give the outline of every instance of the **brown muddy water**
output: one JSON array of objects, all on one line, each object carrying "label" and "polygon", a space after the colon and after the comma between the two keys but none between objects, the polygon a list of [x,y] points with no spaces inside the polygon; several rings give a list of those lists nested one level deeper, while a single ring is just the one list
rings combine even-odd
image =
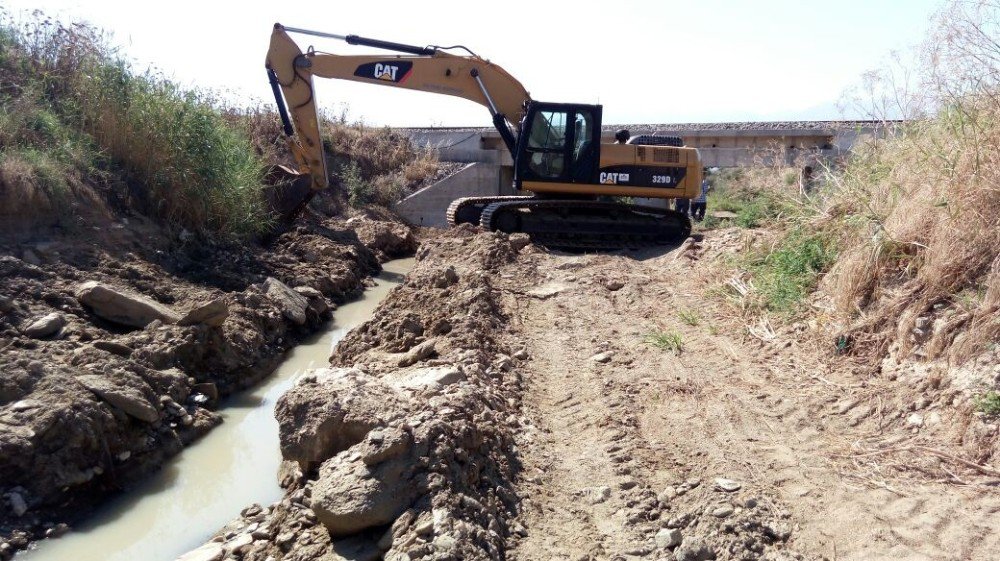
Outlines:
[{"label": "brown muddy water", "polygon": [[295,347],[273,374],[258,386],[223,402],[220,409],[224,422],[166,464],[161,470],[137,487],[112,501],[86,522],[61,538],[39,542],[36,547],[15,557],[15,561],[169,561],[200,545],[252,502],[267,506],[283,497],[277,482],[277,471],[281,459],[278,441],[278,426],[273,414],[276,401],[306,370],[326,364],[333,349],[349,330],[370,318],[375,308],[413,265],[412,258],[387,262],[373,287],[368,288],[360,299],[339,307],[326,331]]}]

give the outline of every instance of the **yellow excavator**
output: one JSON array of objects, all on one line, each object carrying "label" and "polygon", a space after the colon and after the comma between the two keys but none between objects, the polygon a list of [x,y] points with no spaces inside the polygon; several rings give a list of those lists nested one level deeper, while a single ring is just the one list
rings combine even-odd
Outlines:
[{"label": "yellow excavator", "polygon": [[[293,211],[296,215],[315,193],[329,185],[312,77],[339,79],[444,94],[468,99],[486,107],[514,162],[514,190],[532,195],[520,196],[467,197],[454,201],[446,211],[449,224],[473,223],[490,230],[528,233],[535,242],[560,247],[604,248],[676,242],[687,237],[692,227],[687,216],[664,207],[629,204],[621,198],[690,199],[699,195],[703,173],[698,150],[684,146],[680,138],[648,135],[629,138],[627,131],[620,131],[614,144],[601,144],[602,105],[534,101],[521,83],[502,68],[462,46],[416,46],[350,35],[343,36],[274,24],[266,66],[285,135],[301,175],[309,176],[311,194]],[[338,55],[316,51],[310,46],[304,54],[288,33],[306,34],[399,53],[391,55]]]}]

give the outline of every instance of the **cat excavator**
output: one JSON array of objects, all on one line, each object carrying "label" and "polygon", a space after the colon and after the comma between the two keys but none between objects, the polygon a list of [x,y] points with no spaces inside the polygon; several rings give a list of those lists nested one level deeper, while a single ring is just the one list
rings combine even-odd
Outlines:
[{"label": "cat excavator", "polygon": [[[534,101],[521,83],[502,68],[463,46],[417,46],[351,35],[337,35],[274,24],[265,65],[287,141],[298,168],[295,174],[309,177],[310,193],[291,213],[298,214],[313,194],[329,186],[329,176],[321,137],[313,77],[321,77],[436,93],[468,99],[488,108],[494,126],[514,161],[514,190],[522,195],[459,198],[446,210],[449,225],[471,223],[493,231],[528,233],[535,243],[557,247],[612,248],[675,243],[688,237],[692,226],[686,215],[664,207],[630,204],[630,198],[695,198],[701,189],[702,171],[699,153],[675,137],[647,135],[632,137],[621,130],[615,144],[601,144],[602,105]],[[308,48],[304,54],[288,33],[306,34],[398,53],[391,55],[335,55]]]}]

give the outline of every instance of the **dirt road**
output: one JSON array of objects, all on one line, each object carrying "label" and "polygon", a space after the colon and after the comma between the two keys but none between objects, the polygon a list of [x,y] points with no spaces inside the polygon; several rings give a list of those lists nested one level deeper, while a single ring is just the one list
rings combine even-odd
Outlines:
[{"label": "dirt road", "polygon": [[[994,559],[1000,540],[994,530],[1000,497],[988,479],[951,462],[937,466],[967,484],[935,481],[938,476],[889,474],[879,463],[908,463],[907,454],[860,456],[851,450],[859,441],[901,444],[918,437],[910,424],[889,422],[889,382],[856,374],[842,358],[820,352],[799,326],[766,342],[748,336],[744,325],[708,291],[719,286],[712,262],[741,247],[739,232],[711,232],[697,249],[655,256],[579,256],[536,254],[534,266],[540,277],[515,303],[517,337],[525,342],[531,358],[524,365],[526,414],[539,430],[523,435],[524,470],[519,493],[526,502],[519,520],[528,535],[512,548],[511,559],[568,559],[663,558],[669,549],[676,559],[826,558],[831,559]],[[655,336],[676,333],[679,351],[655,346]],[[938,416],[957,417],[944,406]]]}]

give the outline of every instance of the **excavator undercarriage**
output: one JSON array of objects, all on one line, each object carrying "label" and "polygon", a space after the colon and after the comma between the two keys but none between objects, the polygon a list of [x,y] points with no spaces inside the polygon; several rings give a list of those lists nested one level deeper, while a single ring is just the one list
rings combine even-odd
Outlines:
[{"label": "excavator undercarriage", "polygon": [[469,222],[488,230],[509,233],[522,232],[528,234],[535,243],[555,248],[580,249],[604,249],[633,248],[654,245],[667,245],[679,243],[691,234],[691,224],[686,215],[666,208],[630,204],[607,201],[564,199],[543,199],[527,196],[467,197],[454,201],[448,209],[448,225],[453,226]]}]

